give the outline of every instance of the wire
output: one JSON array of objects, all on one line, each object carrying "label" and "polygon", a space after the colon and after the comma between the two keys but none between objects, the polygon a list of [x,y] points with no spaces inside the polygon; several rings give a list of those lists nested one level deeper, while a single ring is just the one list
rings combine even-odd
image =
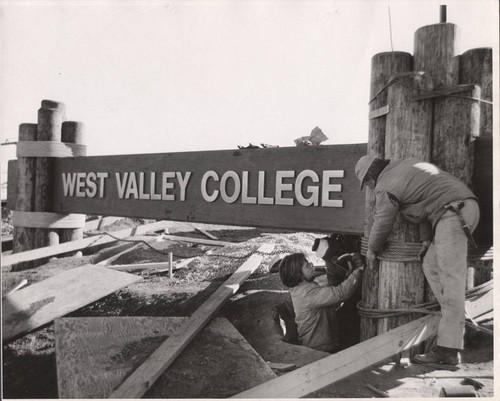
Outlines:
[{"label": "wire", "polygon": [[390,6],[388,4],[388,9],[389,23],[390,39],[391,47],[391,51],[394,52],[393,43],[392,27],[391,16],[390,10]]}]

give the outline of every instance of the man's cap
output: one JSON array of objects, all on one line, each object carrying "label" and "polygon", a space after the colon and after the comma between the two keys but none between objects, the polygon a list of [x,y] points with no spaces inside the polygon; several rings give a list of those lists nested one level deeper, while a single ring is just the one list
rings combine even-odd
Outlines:
[{"label": "man's cap", "polygon": [[373,162],[376,158],[375,156],[371,156],[365,155],[359,159],[355,167],[355,173],[357,177],[360,181],[361,182],[360,189],[361,191],[363,188],[365,183],[364,180],[369,169]]}]

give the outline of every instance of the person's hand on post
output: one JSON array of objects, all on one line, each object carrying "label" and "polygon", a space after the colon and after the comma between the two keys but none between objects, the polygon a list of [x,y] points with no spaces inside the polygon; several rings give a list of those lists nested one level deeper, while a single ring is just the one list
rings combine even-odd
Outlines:
[{"label": "person's hand on post", "polygon": [[357,253],[353,253],[352,256],[351,260],[353,265],[355,269],[359,269],[362,271],[364,270],[365,264],[363,256],[359,253],[355,252]]},{"label": "person's hand on post", "polygon": [[422,262],[426,254],[431,242],[427,240],[423,241],[422,242],[421,247],[418,253],[419,260]]}]

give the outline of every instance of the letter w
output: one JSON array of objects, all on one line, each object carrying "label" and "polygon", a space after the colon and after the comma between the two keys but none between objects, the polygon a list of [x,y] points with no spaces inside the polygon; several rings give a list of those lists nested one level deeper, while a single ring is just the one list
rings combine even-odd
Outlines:
[{"label": "letter w", "polygon": [[76,181],[76,173],[62,173],[63,185],[64,195],[65,197],[70,196],[74,196],[74,193]]}]

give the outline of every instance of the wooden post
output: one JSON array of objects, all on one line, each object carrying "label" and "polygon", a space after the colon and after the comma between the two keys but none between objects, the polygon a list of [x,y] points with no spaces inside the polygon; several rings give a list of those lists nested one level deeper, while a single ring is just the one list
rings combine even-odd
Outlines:
[{"label": "wooden post", "polygon": [[433,79],[435,88],[453,85],[458,83],[458,61],[455,57],[457,53],[456,48],[456,38],[458,34],[458,29],[455,24],[447,23],[441,23],[425,26],[420,28],[415,32],[414,39],[414,67],[415,71],[423,71],[431,75]]},{"label": "wooden post", "polygon": [[[414,103],[413,98],[422,91],[429,91],[433,89],[432,80],[427,74],[416,72],[395,75],[396,82],[389,88],[388,97],[388,104],[392,112],[388,115],[385,151],[386,158],[393,159],[401,159],[413,157],[429,161],[432,130],[432,100],[425,100]],[[405,308],[423,302],[425,290],[424,285],[425,281],[420,262],[392,261],[381,260],[380,264],[379,277],[379,305],[380,309]],[[417,225],[406,221],[398,216],[388,241],[401,242],[419,242],[419,231]],[[398,317],[379,319],[378,326],[378,334],[382,333],[415,319],[420,316],[412,314]]]},{"label": "wooden post", "polygon": [[479,128],[479,137],[475,140],[474,159],[474,165],[472,181],[472,188],[479,201],[481,217],[474,234],[476,241],[479,245],[491,246],[493,242],[493,133],[492,125],[493,121],[493,105],[487,102],[492,102],[492,48],[478,48],[467,51],[460,56],[460,69],[459,78],[461,84],[475,84],[481,87],[481,99],[485,101],[477,103],[480,109]]},{"label": "wooden post", "polygon": [[[29,212],[34,210],[35,196],[35,158],[31,157],[19,157],[17,163],[17,181],[15,210],[20,211]],[[29,250],[34,249],[34,244],[35,232],[33,228],[21,227],[14,227],[13,234],[13,252],[17,253]],[[36,141],[37,128],[37,124],[21,124],[19,127],[19,141]],[[34,266],[33,262],[22,262],[12,266],[12,271],[26,270]]]},{"label": "wooden post", "polygon": [[168,253],[169,267],[169,277],[170,279],[173,278],[173,256],[172,252],[170,252]]},{"label": "wooden post", "polygon": [[448,96],[436,98],[434,112],[434,130],[432,156],[432,162],[445,171],[452,174],[470,187],[472,187],[473,157],[473,143],[479,134],[479,102],[470,99],[475,98],[480,98],[481,94],[479,86],[476,86],[473,90],[461,93],[459,96]]},{"label": "wooden post", "polygon": [[[84,127],[83,123],[79,122],[70,121],[66,121],[62,123],[61,134],[61,141],[66,143],[83,144],[84,142]],[[60,243],[77,240],[83,238],[83,228],[78,228],[74,229],[61,229],[59,233],[60,235]]]},{"label": "wooden post", "polygon": [[[383,52],[372,57],[371,70],[370,101],[370,111],[379,109],[387,105],[387,95],[389,84],[389,80],[392,75],[397,73],[411,71],[413,64],[413,59],[411,54],[402,52]],[[381,158],[385,158],[385,145],[386,125],[387,115],[383,115],[369,120],[369,137],[367,154]],[[378,309],[379,270],[378,261],[372,268],[365,271],[362,283],[362,302],[365,307]],[[373,192],[368,187],[366,191],[364,235],[368,239],[373,223],[373,219],[375,203],[375,197]],[[361,342],[377,335],[377,321],[369,318],[361,318],[360,336]]]},{"label": "wooden post", "polygon": [[[53,101],[42,101],[42,106],[38,111],[37,141],[61,141],[61,132],[62,118],[64,107],[62,103],[51,102]],[[39,212],[50,212],[52,202],[53,190],[52,182],[53,158],[39,157],[36,160],[36,176],[35,180],[36,184],[35,205],[34,211]],[[35,231],[35,248],[56,245],[59,243],[59,237],[56,230],[50,229],[37,228]],[[45,263],[43,259],[34,263],[38,265]],[[50,106],[58,108],[43,108],[48,105],[48,102],[50,102]]]}]

